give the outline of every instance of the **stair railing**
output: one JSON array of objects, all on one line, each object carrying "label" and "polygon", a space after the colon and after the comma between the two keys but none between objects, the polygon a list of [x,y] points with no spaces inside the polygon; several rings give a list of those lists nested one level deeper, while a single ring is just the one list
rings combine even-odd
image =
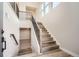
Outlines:
[{"label": "stair railing", "polygon": [[40,31],[35,20],[33,16],[32,17],[32,22],[36,35],[37,39],[40,45]]},{"label": "stair railing", "polygon": [[10,34],[10,37],[13,37],[14,40],[17,45],[18,45],[18,43],[14,34]]},{"label": "stair railing", "polygon": [[35,20],[33,16],[32,17],[32,22],[35,32],[37,38],[40,48],[40,53],[41,51],[41,47],[40,36],[40,30],[38,26],[36,21]]}]

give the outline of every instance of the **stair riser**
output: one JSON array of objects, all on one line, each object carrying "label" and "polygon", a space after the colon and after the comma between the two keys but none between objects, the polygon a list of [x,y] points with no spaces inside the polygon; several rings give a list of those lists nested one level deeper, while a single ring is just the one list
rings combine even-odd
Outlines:
[{"label": "stair riser", "polygon": [[53,44],[57,42],[55,41],[49,41],[51,42],[48,41],[46,42],[42,42],[42,44]]}]

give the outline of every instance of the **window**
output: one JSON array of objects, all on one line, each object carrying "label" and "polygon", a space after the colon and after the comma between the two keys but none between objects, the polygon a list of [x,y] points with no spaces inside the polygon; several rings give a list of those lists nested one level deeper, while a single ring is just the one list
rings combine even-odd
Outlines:
[{"label": "window", "polygon": [[41,12],[42,16],[46,15],[49,11],[50,8],[54,8],[58,6],[60,3],[61,2],[44,2],[43,4],[42,2],[41,8]]},{"label": "window", "polygon": [[42,16],[46,15],[48,13],[49,9],[49,2],[45,2],[41,4],[43,5],[41,7],[42,15]]},{"label": "window", "polygon": [[49,3],[46,2],[44,8],[45,6],[45,14],[47,14],[49,10]]},{"label": "window", "polygon": [[60,3],[61,2],[52,2],[51,4],[53,8],[57,7]]},{"label": "window", "polygon": [[45,13],[44,9],[44,5],[43,2],[41,8],[42,16],[44,16],[44,11]]}]

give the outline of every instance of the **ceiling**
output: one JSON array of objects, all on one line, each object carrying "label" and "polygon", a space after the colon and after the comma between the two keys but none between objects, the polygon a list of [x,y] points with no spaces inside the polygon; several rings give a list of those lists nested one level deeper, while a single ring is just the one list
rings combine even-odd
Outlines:
[{"label": "ceiling", "polygon": [[20,11],[26,11],[26,7],[28,10],[33,10],[34,11],[35,10],[40,6],[41,2],[19,2],[18,5]]}]

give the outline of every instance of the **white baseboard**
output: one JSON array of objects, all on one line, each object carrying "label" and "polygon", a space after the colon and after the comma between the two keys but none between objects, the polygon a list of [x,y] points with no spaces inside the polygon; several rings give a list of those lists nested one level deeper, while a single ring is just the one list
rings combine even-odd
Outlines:
[{"label": "white baseboard", "polygon": [[60,47],[60,49],[70,54],[75,57],[79,57],[79,55],[68,50],[64,48]]}]

